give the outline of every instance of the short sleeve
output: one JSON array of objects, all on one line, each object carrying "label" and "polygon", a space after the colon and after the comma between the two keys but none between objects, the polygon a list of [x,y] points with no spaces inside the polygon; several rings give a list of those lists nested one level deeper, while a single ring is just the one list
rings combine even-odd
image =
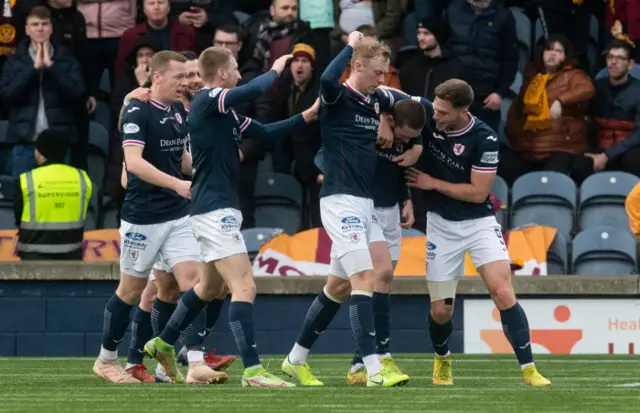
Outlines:
[{"label": "short sleeve", "polygon": [[[198,112],[202,114],[224,114],[228,113],[228,109],[225,104],[225,97],[228,92],[228,89],[218,88],[206,90],[199,91],[197,97],[198,106],[200,106],[200,110]],[[192,108],[193,110],[193,103]]]},{"label": "short sleeve", "polygon": [[122,144],[123,148],[127,146],[137,146],[144,147],[146,142],[147,126],[147,111],[146,104],[138,101],[133,101],[124,111],[122,118]]},{"label": "short sleeve", "polygon": [[245,130],[251,126],[253,122],[252,118],[239,114],[232,110],[232,113],[236,121],[239,126],[238,128],[240,133],[244,132]]},{"label": "short sleeve", "polygon": [[472,172],[485,173],[496,173],[499,160],[499,145],[497,137],[494,135],[490,135],[485,137],[479,145],[475,154],[475,158],[472,164]]}]

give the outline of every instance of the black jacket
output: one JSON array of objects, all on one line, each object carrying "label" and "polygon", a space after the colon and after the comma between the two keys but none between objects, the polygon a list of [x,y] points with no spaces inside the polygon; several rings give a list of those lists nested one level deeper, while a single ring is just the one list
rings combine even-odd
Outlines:
[{"label": "black jacket", "polygon": [[75,112],[78,102],[82,100],[86,92],[83,76],[79,63],[67,49],[59,45],[55,46],[52,58],[53,64],[50,68],[39,71],[34,68],[34,62],[29,53],[30,39],[25,39],[18,46],[15,54],[7,58],[0,77],[0,101],[10,109],[7,142],[32,142],[40,97],[40,87],[42,83],[42,90],[49,127],[68,130],[71,135],[72,143],[77,135],[77,124]]},{"label": "black jacket", "polygon": [[414,96],[422,96],[433,102],[435,96],[434,91],[438,85],[450,79],[456,78],[464,80],[471,84],[473,83],[471,71],[456,57],[446,50],[443,50],[441,57],[433,58],[426,56],[422,51],[418,50],[407,60],[399,70],[400,82],[404,92]]},{"label": "black jacket", "polygon": [[502,0],[494,0],[490,6],[480,15],[476,15],[466,0],[451,0],[447,8],[448,21],[451,27],[451,36],[449,44],[453,53],[468,67],[473,70],[475,95],[480,98],[485,97],[492,93],[497,92],[504,98],[510,95],[510,86],[513,82],[517,71],[519,58],[517,46],[517,37],[514,18],[510,10],[502,5]]}]

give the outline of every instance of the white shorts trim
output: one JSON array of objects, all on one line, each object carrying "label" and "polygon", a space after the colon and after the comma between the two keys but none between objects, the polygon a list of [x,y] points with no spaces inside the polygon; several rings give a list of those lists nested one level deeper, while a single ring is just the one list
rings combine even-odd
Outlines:
[{"label": "white shorts trim", "polygon": [[194,231],[196,239],[200,247],[202,254],[202,258],[204,262],[211,262],[226,258],[233,255],[247,253],[246,246],[241,231],[243,219],[240,211],[232,208],[223,208],[199,215],[191,216],[191,221]]},{"label": "white shorts trim", "polygon": [[120,228],[121,245],[120,266],[121,271],[128,275],[141,278],[148,278],[153,267],[159,260],[170,269],[179,262],[199,261],[200,253],[193,231],[189,222],[190,217],[186,216],[175,220],[149,225],[142,225],[132,224],[122,220]]},{"label": "white shorts trim", "polygon": [[374,212],[372,218],[370,243],[377,242],[383,242],[387,243],[392,261],[398,261],[400,258],[402,231],[400,225],[400,209],[398,204],[392,207],[378,207],[374,208]]},{"label": "white shorts trim", "polygon": [[426,279],[430,281],[441,281],[457,280],[464,271],[465,252],[469,253],[476,268],[491,262],[509,259],[507,248],[502,235],[501,228],[493,215],[481,218],[461,221],[450,221],[433,212],[427,212],[427,219]]}]

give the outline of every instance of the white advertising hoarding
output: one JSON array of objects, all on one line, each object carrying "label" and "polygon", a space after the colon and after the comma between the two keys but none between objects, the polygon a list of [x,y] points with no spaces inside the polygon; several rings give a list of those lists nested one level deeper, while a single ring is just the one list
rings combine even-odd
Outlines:
[{"label": "white advertising hoarding", "polygon": [[[640,349],[640,299],[557,299],[523,299],[518,301],[526,312],[531,332],[531,342],[533,353],[542,354],[633,354]],[[464,300],[464,352],[470,354],[495,354],[512,353],[512,348],[504,336],[501,325],[499,312],[491,300]]]}]

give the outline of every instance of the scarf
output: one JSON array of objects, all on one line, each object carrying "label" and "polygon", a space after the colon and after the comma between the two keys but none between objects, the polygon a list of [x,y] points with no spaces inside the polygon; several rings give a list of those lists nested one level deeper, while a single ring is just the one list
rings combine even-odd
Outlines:
[{"label": "scarf", "polygon": [[290,35],[298,30],[299,24],[298,20],[290,23],[286,23],[281,25],[271,19],[260,24],[257,36],[255,49],[252,57],[262,63],[262,68],[266,68],[269,66],[270,56],[270,43],[274,40],[281,39]]},{"label": "scarf", "polygon": [[533,79],[527,89],[523,98],[524,109],[523,112],[527,116],[524,128],[526,130],[541,130],[550,129],[552,125],[552,121],[550,115],[550,108],[547,94],[546,85],[553,76],[549,74],[537,74]]}]

